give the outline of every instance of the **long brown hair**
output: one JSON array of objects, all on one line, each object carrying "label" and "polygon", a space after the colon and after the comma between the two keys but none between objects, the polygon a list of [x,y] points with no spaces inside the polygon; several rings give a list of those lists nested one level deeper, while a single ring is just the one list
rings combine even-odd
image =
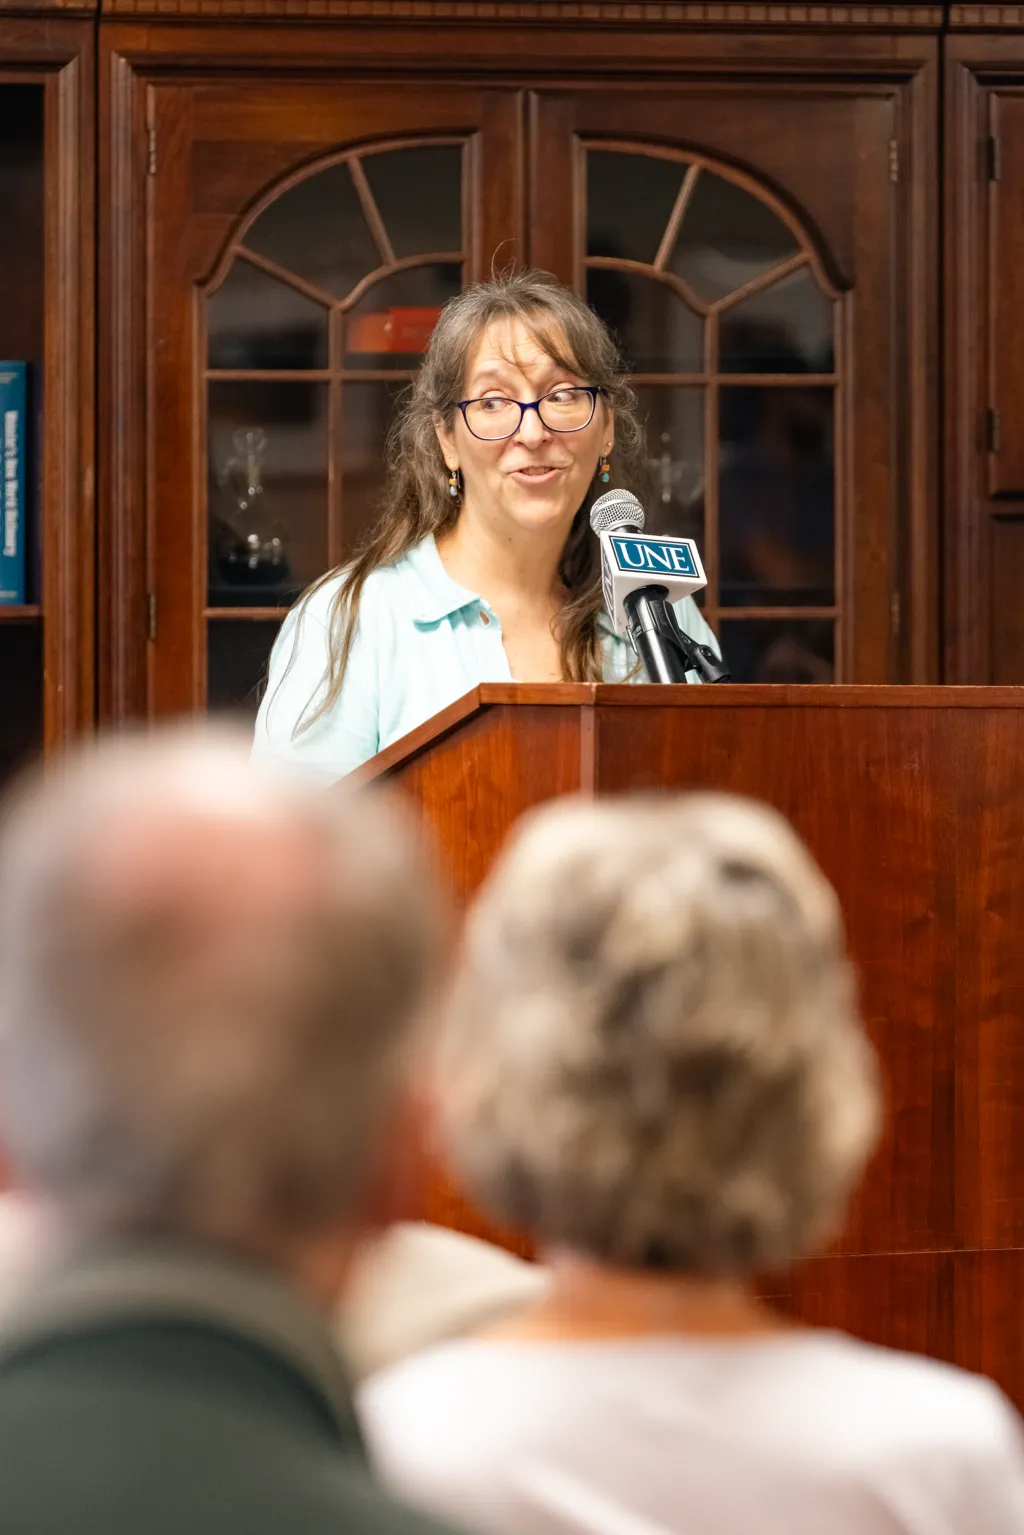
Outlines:
[{"label": "long brown hair", "polygon": [[[457,522],[460,503],[448,494],[448,473],[434,426],[439,417],[450,426],[463,391],[469,355],[485,331],[494,321],[521,321],[538,345],[560,366],[600,388],[615,420],[615,477],[637,489],[645,478],[644,442],[635,393],[628,382],[618,348],[609,330],[584,300],[544,271],[523,271],[472,285],[448,302],[438,319],[423,363],[389,433],[386,455],[387,478],[379,521],[349,562],[317,579],[300,601],[340,574],[341,582],[331,607],[328,669],[323,692],[314,708],[311,702],[294,729],[302,732],[329,711],[338,700],[353,641],[362,591],[371,573],[398,560],[428,536],[441,534]],[[598,543],[589,530],[589,508],[601,487],[594,483],[578,509],[565,544],[559,573],[568,594],[556,620],[564,678],[571,681],[601,681],[601,655],[597,618],[603,607]],[[301,611],[293,642],[299,646]]]}]

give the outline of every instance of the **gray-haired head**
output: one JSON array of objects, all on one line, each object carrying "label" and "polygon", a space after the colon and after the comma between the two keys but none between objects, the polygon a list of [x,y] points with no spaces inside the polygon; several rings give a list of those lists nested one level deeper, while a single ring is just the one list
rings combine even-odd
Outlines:
[{"label": "gray-haired head", "polygon": [[443,904],[415,838],[390,805],[367,793],[317,792],[281,770],[248,761],[248,741],[229,733],[181,728],[89,747],[48,778],[31,778],[12,798],[0,842],[0,1131],[17,1174],[87,1229],[144,1229],[251,1248],[285,1234],[308,1236],[350,1216],[371,1173],[373,1147],[434,968]]},{"label": "gray-haired head", "polygon": [[616,1264],[734,1277],[784,1263],[814,1247],[835,1225],[875,1138],[879,1111],[873,1056],[860,1025],[836,896],[786,822],[764,806],[718,795],[696,794],[661,799],[564,802],[529,816],[484,889],[471,916],[442,1049],[437,1088],[449,1151],[462,1182],[492,1215],[534,1231],[542,1243],[567,1246]]}]

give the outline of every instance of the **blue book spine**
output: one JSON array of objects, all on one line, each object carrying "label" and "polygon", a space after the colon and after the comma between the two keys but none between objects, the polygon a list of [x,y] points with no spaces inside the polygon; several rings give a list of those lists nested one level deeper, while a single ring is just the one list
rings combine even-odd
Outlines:
[{"label": "blue book spine", "polygon": [[20,605],[26,603],[26,555],[27,521],[26,513],[27,363],[19,361],[0,361],[0,496],[2,500],[0,519],[0,605]]}]

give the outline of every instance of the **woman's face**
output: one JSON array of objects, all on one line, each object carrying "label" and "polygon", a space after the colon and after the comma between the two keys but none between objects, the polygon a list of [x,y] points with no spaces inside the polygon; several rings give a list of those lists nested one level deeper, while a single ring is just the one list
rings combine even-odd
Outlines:
[{"label": "woman's face", "polygon": [[[439,423],[436,431],[449,469],[460,468],[463,479],[462,515],[475,516],[504,531],[559,532],[565,537],[593,479],[600,454],[612,451],[613,421],[602,397],[598,397],[592,421],[582,430],[561,433],[547,428],[536,411],[525,411],[518,429],[510,438],[484,442],[470,433],[461,411],[456,411],[451,428]],[[492,323],[469,356],[462,399],[499,396],[530,403],[561,387],[586,385],[592,382],[560,367],[539,345],[522,322],[513,320]]]}]

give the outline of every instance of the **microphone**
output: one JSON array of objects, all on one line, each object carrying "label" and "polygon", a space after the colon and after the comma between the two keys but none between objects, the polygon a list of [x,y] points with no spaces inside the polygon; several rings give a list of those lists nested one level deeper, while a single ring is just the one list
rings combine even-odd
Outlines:
[{"label": "microphone", "polygon": [[617,490],[600,495],[591,508],[590,522],[601,543],[602,584],[606,607],[617,633],[629,639],[650,683],[685,683],[687,671],[694,670],[706,682],[728,681],[729,671],[710,646],[697,643],[681,630],[671,604],[707,585],[696,543],[688,538],[643,536],[645,513],[638,499],[629,491]]}]

